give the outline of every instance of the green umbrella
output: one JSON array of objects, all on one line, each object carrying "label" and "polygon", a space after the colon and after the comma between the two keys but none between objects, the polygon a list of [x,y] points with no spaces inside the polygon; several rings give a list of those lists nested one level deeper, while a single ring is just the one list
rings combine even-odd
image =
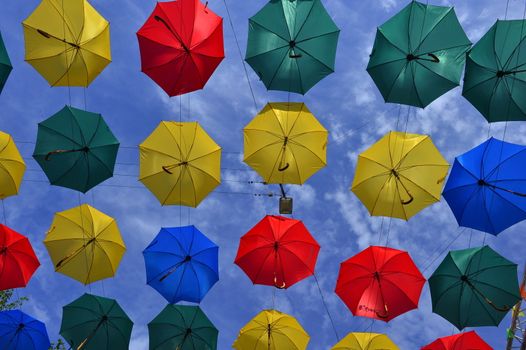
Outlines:
[{"label": "green umbrella", "polygon": [[119,143],[103,119],[101,115],[66,106],[56,114],[42,122],[38,126],[37,140],[33,156],[42,168],[51,183],[55,185],[70,188],[84,193],[96,185],[113,176],[113,171],[117,154]]},{"label": "green umbrella", "polygon": [[507,313],[520,299],[517,272],[517,265],[509,261],[487,246],[454,251],[449,253],[429,279],[432,302],[434,312],[440,315],[453,324],[460,330],[466,327],[485,326],[497,326]]},{"label": "green umbrella", "polygon": [[269,90],[289,91],[304,94],[318,82],[326,76],[334,72],[335,59],[339,30],[323,6],[320,0],[272,0],[255,15],[249,19],[249,29],[246,60],[251,66]]},{"label": "green umbrella", "polygon": [[466,68],[463,90],[463,96],[490,122],[526,120],[526,45],[525,41],[526,35],[526,20],[498,20],[473,48],[467,57]]},{"label": "green umbrella", "polygon": [[193,350],[197,349],[204,350],[215,350],[217,346],[218,331],[208,318],[198,306],[173,305],[169,304],[148,325],[149,331],[150,349],[161,350]]},{"label": "green umbrella", "polygon": [[423,108],[448,91],[459,85],[465,60],[465,53],[472,46],[460,24],[452,7],[434,6],[412,1],[409,5],[378,28],[373,49],[367,69],[386,102],[399,103]]},{"label": "green umbrella", "polygon": [[6,49],[1,35],[0,33],[0,92],[1,92],[12,69],[11,61],[10,60]]},{"label": "green umbrella", "polygon": [[60,331],[60,335],[68,342],[72,349],[79,350],[128,350],[133,323],[115,300],[86,293],[82,296],[71,303],[63,307],[63,316]]}]

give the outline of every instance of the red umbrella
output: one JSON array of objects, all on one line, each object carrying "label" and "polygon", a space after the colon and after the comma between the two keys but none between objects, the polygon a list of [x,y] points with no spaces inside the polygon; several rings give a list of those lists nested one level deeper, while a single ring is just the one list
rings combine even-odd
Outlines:
[{"label": "red umbrella", "polygon": [[335,292],[345,303],[354,315],[378,319],[386,322],[410,310],[417,308],[420,296],[425,280],[407,252],[385,247],[371,246],[341,264]]},{"label": "red umbrella", "polygon": [[315,266],[320,247],[301,221],[279,216],[266,216],[240,239],[240,243],[235,262],[247,274],[254,284],[270,285],[281,289],[289,287],[314,273]]},{"label": "red umbrella", "polygon": [[222,18],[218,16],[198,0],[179,0],[168,2],[158,2],[153,12],[137,33],[141,55],[142,71],[157,83],[170,97],[202,89],[216,68],[224,57],[223,33]]},{"label": "red umbrella", "polygon": [[33,274],[40,264],[36,256],[28,239],[24,236],[12,230],[6,226],[0,224],[0,290],[12,289],[13,288],[25,287]]},{"label": "red umbrella", "polygon": [[440,338],[429,344],[421,348],[421,350],[487,350],[493,350],[493,348],[486,343],[475,331],[471,331],[467,332],[449,336]]}]

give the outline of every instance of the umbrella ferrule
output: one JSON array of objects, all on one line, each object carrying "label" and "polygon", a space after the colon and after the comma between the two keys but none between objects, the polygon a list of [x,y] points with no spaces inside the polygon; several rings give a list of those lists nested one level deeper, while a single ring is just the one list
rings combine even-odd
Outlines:
[{"label": "umbrella ferrule", "polygon": [[4,255],[7,254],[7,248],[8,247],[4,246],[0,248],[0,255]]}]

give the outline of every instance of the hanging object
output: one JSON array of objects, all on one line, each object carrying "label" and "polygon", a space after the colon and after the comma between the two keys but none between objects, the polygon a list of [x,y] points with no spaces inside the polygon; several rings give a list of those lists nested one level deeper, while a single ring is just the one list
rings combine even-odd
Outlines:
[{"label": "hanging object", "polygon": [[198,306],[174,305],[167,305],[148,325],[150,343],[149,350],[195,350],[199,349],[216,350],[217,346],[218,331],[213,324]]},{"label": "hanging object", "polygon": [[0,35],[0,93],[1,93],[10,73],[12,70],[12,65],[10,60],[3,40],[1,34]]},{"label": "hanging object", "polygon": [[488,246],[460,250],[450,251],[430,278],[429,283],[431,293],[433,312],[438,314],[461,330],[467,327],[490,326],[498,326],[500,322],[517,302],[521,299],[518,286],[517,265],[498,254]]},{"label": "hanging object", "polygon": [[28,238],[16,232],[4,225],[0,224],[0,290],[25,287],[40,264],[30,243]]},{"label": "hanging object", "polygon": [[417,308],[420,296],[425,280],[407,252],[386,247],[371,246],[342,263],[340,269],[335,292],[340,297],[355,316],[359,316],[377,319],[387,322],[404,313]]},{"label": "hanging object", "polygon": [[439,338],[433,342],[421,348],[421,350],[468,350],[472,349],[481,350],[493,350],[493,348],[486,343],[475,331],[471,331]]},{"label": "hanging object", "polygon": [[472,46],[458,20],[453,7],[449,7],[429,5],[412,0],[411,3],[377,29],[376,37],[367,70],[386,102],[403,104],[423,108],[448,91],[459,85],[465,62],[465,54]]},{"label": "hanging object", "polygon": [[104,69],[111,61],[110,39],[109,24],[86,0],[43,0],[29,17],[23,21],[25,44],[25,60],[35,68],[48,82],[52,86],[78,86],[87,87]]},{"label": "hanging object", "polygon": [[185,301],[199,303],[215,283],[219,280],[218,271],[218,246],[193,226],[183,226],[185,227],[163,228],[156,237],[143,252],[146,267],[147,283],[155,289],[170,303],[176,303],[180,301]]},{"label": "hanging object", "polygon": [[272,0],[255,15],[249,19],[249,28],[247,49],[245,60],[253,69],[269,90],[277,90],[293,92],[304,94],[326,76],[334,72],[335,59],[338,39],[340,31],[327,12],[320,0]]},{"label": "hanging object", "polygon": [[153,12],[137,33],[141,57],[142,71],[158,84],[169,96],[175,96],[202,89],[224,57],[223,30],[223,23],[222,18],[218,16],[206,5],[199,0],[176,0],[178,1],[158,2]]},{"label": "hanging object", "polygon": [[85,293],[84,295],[63,307],[63,313],[60,331],[60,335],[65,339],[72,349],[81,350],[128,350],[133,323],[117,302],[116,300]]},{"label": "hanging object", "polygon": [[86,285],[96,281],[114,276],[125,251],[126,247],[121,237],[117,224],[113,218],[84,203],[83,205],[61,212],[56,213],[50,228],[46,235],[44,242],[56,271],[72,278]]},{"label": "hanging object", "polygon": [[456,158],[449,178],[444,189],[443,195],[451,209],[459,225],[465,227],[476,229],[495,235],[526,218],[526,169],[524,165],[526,161],[526,146],[509,143],[492,138]]},{"label": "hanging object", "polygon": [[201,127],[198,122],[185,122],[163,121],[139,146],[140,154],[140,175],[139,180],[154,194],[162,205],[180,205],[192,207],[197,207],[204,198],[220,184],[220,172],[221,148]]},{"label": "hanging object", "polygon": [[391,131],[365,151],[359,155],[354,178],[351,189],[362,202],[372,216],[385,216],[408,220],[424,208],[440,200],[441,193],[449,168],[449,164],[440,153],[429,136]]},{"label": "hanging object", "polygon": [[233,345],[233,349],[242,350],[252,349],[257,350],[283,350],[287,349],[306,350],[310,338],[309,336],[295,318],[284,313],[274,310],[264,310],[255,317],[241,329],[238,336]]},{"label": "hanging object", "polygon": [[375,333],[366,333],[354,332],[350,333],[330,349],[333,350],[400,350],[390,339],[387,335]]},{"label": "hanging object", "polygon": [[0,131],[0,201],[10,196],[17,195],[26,169],[26,165],[16,146],[12,137],[8,134]]},{"label": "hanging object", "polygon": [[241,237],[235,263],[244,271],[254,284],[259,284],[271,286],[281,289],[289,288],[296,283],[314,274],[315,266],[320,246],[301,221],[280,216],[273,216],[267,215],[247,233]]},{"label": "hanging object", "polygon": [[37,161],[52,185],[69,188],[85,193],[100,183],[113,176],[113,172],[119,146],[119,143],[100,114],[93,113],[71,107],[66,105],[64,108],[49,118],[38,124],[38,133],[33,158]]},{"label": "hanging object", "polygon": [[12,310],[8,311],[0,311],[0,349],[5,350],[48,350],[51,346],[45,324],[39,321],[19,310]]}]

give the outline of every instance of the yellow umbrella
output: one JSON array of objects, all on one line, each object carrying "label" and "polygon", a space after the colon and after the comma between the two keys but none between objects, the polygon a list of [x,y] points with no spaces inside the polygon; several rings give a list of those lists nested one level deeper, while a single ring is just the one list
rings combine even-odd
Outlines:
[{"label": "yellow umbrella", "polygon": [[140,175],[139,180],[155,195],[162,205],[181,205],[195,207],[215,188],[220,184],[220,172],[221,148],[201,127],[198,122],[183,122],[163,121],[158,126],[139,146],[140,152]]},{"label": "yellow umbrella", "polygon": [[33,66],[48,82],[52,86],[82,86],[87,87],[111,61],[109,23],[85,0],[43,0],[35,10],[23,23],[25,42],[25,60]]},{"label": "yellow umbrella", "polygon": [[303,103],[269,103],[264,108],[244,129],[244,161],[256,171],[263,178],[266,183],[279,184],[302,184],[311,176],[326,165],[326,151],[328,132],[314,116]]},{"label": "yellow umbrella", "polygon": [[400,218],[407,220],[424,208],[440,200],[441,193],[449,168],[449,164],[443,157],[434,145],[430,136],[391,131],[364,152],[359,155],[355,175],[351,189],[363,203],[373,216],[384,216]]},{"label": "yellow umbrella", "polygon": [[307,347],[310,337],[294,317],[275,310],[264,310],[243,327],[232,347],[238,350],[303,350]]},{"label": "yellow umbrella", "polygon": [[353,333],[350,333],[344,338],[335,345],[331,350],[400,350],[389,338],[389,337],[383,334],[373,333],[364,333],[357,332]]},{"label": "yellow umbrella", "polygon": [[113,218],[84,203],[83,205],[61,212],[56,213],[50,228],[45,238],[44,243],[55,266],[55,270],[72,278],[86,284],[114,276],[125,251],[126,247],[121,237],[117,224]]},{"label": "yellow umbrella", "polygon": [[9,134],[0,131],[0,201],[10,196],[17,194],[25,172],[26,166],[12,138]]}]

